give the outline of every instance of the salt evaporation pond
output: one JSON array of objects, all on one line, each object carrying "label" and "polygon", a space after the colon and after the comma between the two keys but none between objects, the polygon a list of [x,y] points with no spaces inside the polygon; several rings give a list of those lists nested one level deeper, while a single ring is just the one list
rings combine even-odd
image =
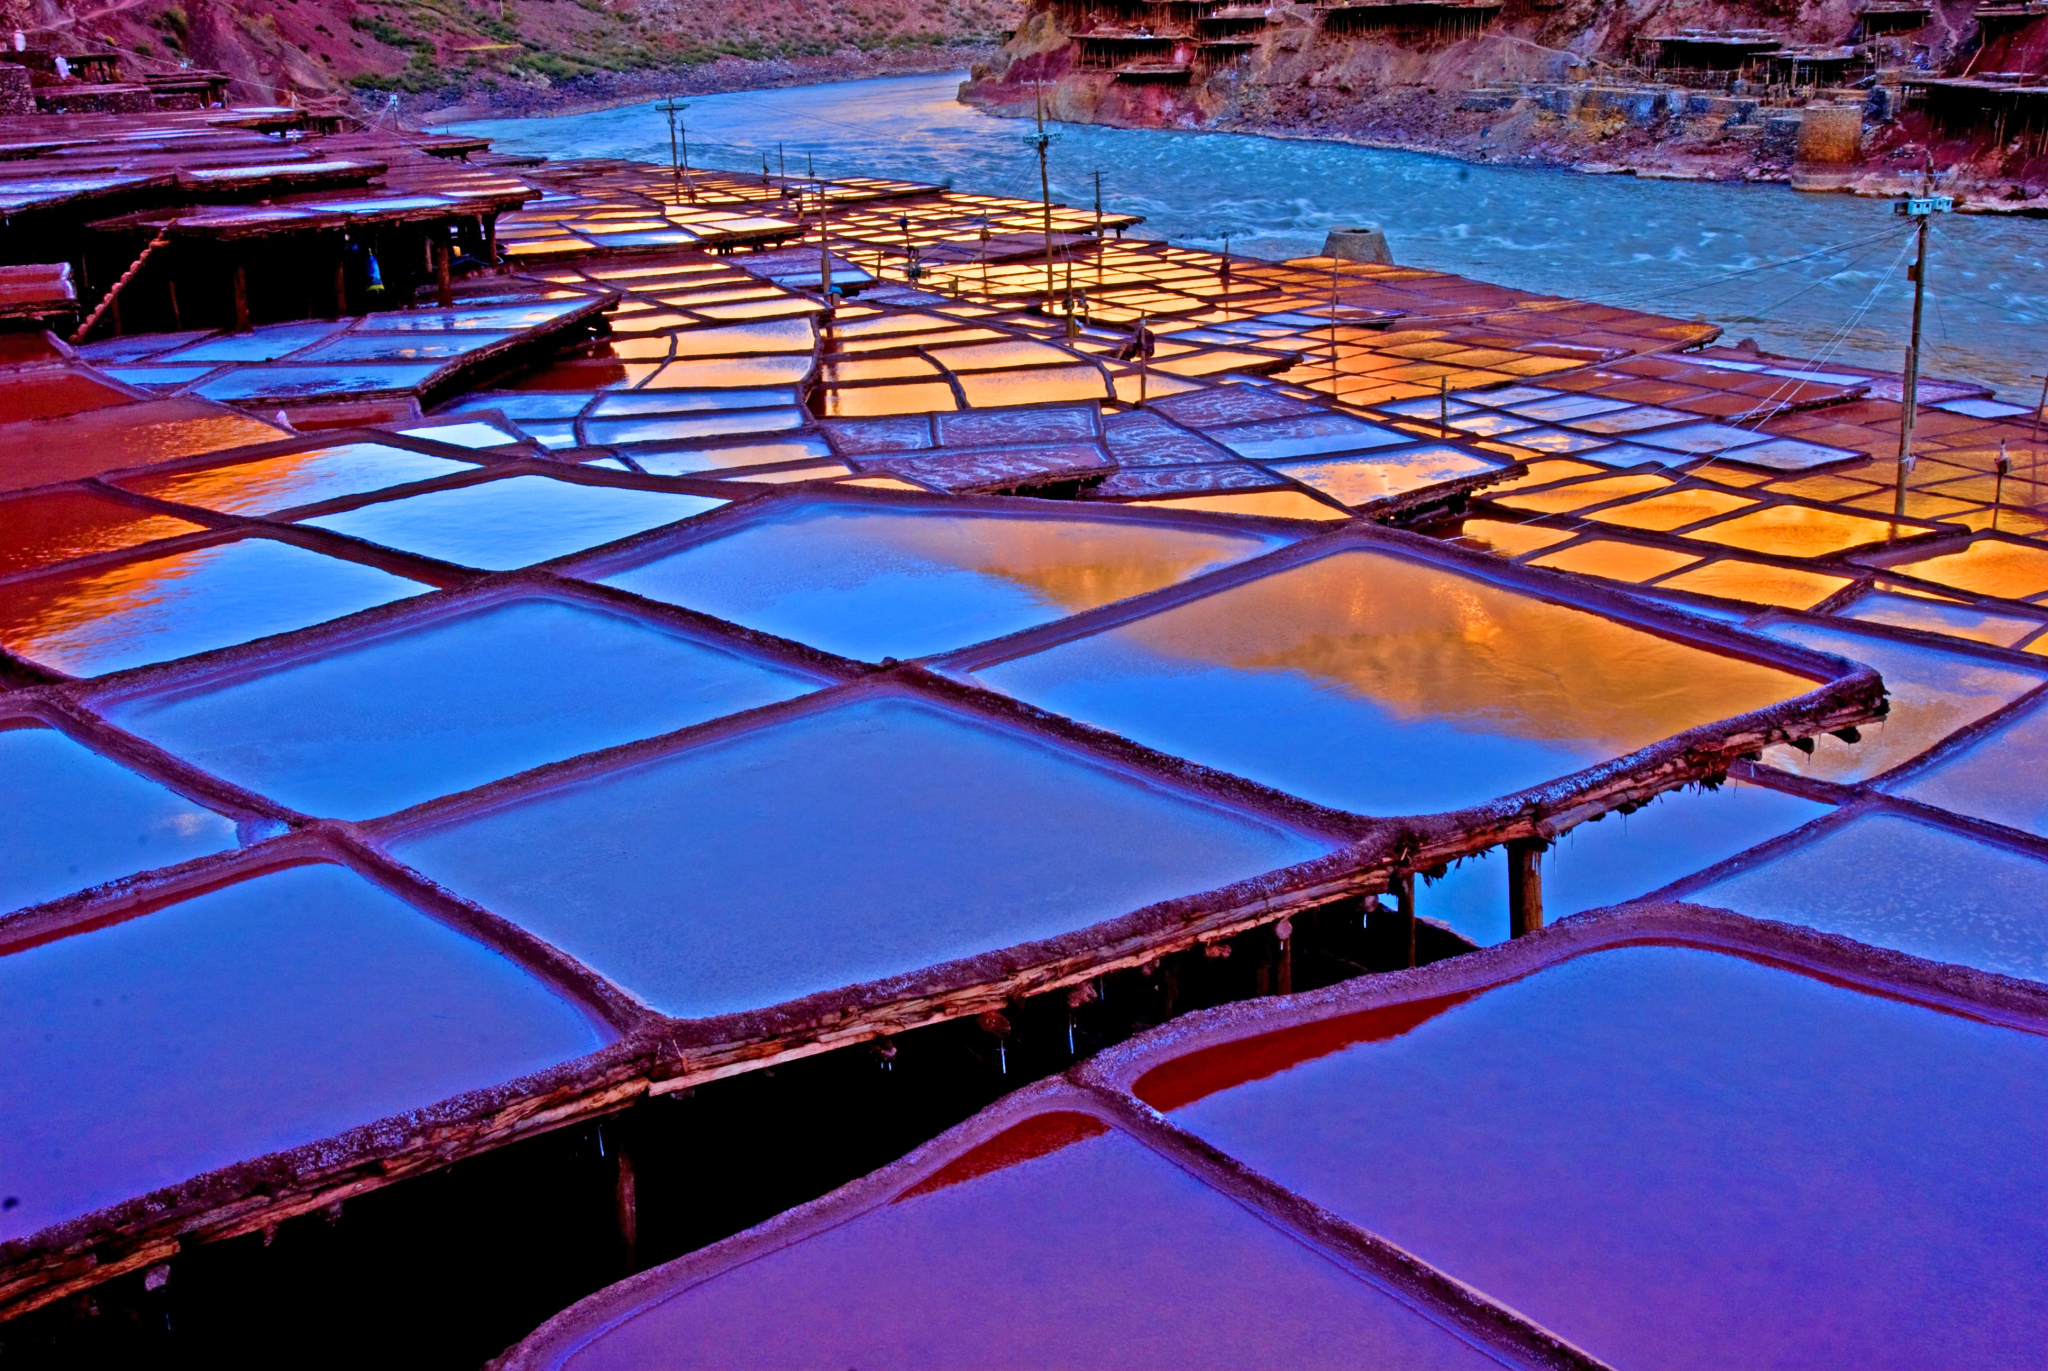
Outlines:
[{"label": "salt evaporation pond", "polygon": [[[1910,295],[1904,276],[1905,227],[1886,200],[1796,193],[1784,187],[1712,185],[1469,164],[1450,159],[1306,140],[1062,125],[1048,157],[1053,199],[1072,205],[1093,203],[1093,170],[1102,169],[1105,209],[1146,215],[1138,234],[1215,250],[1229,233],[1233,252],[1279,259],[1318,251],[1330,226],[1366,219],[1384,224],[1398,260],[1508,285],[1711,321],[1777,350],[1885,367],[1901,366]],[[1035,199],[1040,189],[1024,122],[993,118],[954,100],[962,72],[709,96],[687,102],[692,165],[752,171],[782,155],[792,172],[900,177]],[[1927,371],[1983,379],[2015,397],[2034,394],[2042,377],[2034,327],[2048,315],[2048,233],[2030,221],[1951,215],[1938,223],[1931,248]],[[667,120],[650,103],[565,116],[468,122],[457,131],[489,137],[501,152],[669,161]]]}]

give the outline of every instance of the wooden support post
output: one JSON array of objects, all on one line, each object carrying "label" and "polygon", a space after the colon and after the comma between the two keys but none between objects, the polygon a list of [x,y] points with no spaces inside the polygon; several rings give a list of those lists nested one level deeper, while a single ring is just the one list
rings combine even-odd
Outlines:
[{"label": "wooden support post", "polygon": [[252,327],[246,264],[236,260],[231,269],[231,284],[234,324],[233,332],[240,333],[250,332]]},{"label": "wooden support post", "polygon": [[432,252],[438,304],[443,309],[452,308],[454,301],[451,276],[451,249],[445,230],[437,226],[432,242]]},{"label": "wooden support post", "polygon": [[623,1129],[615,1129],[611,1140],[616,1169],[616,1219],[624,1265],[627,1272],[637,1272],[638,1223],[637,1208],[637,1178],[632,1150],[622,1142]]},{"label": "wooden support post", "polygon": [[484,246],[484,259],[488,267],[495,271],[499,266],[499,258],[497,234],[497,214],[493,213],[482,216],[482,223]]},{"label": "wooden support post", "polygon": [[1540,838],[1511,840],[1506,846],[1509,877],[1509,924],[1511,937],[1520,937],[1543,927],[1543,910],[1540,855],[1546,845]]},{"label": "wooden support post", "polygon": [[1397,901],[1394,955],[1399,966],[1409,968],[1416,966],[1416,944],[1415,923],[1416,909],[1414,872],[1403,872],[1394,879],[1393,887]]},{"label": "wooden support post", "polygon": [[1276,977],[1276,992],[1282,995],[1292,994],[1293,989],[1292,962],[1292,944],[1293,924],[1290,919],[1283,919],[1274,927],[1277,942]]},{"label": "wooden support post", "polygon": [[347,260],[346,246],[345,242],[335,256],[332,281],[333,294],[332,303],[333,308],[331,317],[338,319],[347,314],[346,268]]}]

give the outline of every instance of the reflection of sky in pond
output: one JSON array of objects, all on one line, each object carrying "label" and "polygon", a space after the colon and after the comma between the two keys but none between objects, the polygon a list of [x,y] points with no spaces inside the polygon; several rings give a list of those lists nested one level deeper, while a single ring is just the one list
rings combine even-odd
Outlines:
[{"label": "reflection of sky in pond", "polygon": [[336,322],[311,321],[261,326],[247,333],[215,335],[203,341],[166,354],[158,360],[177,363],[200,362],[215,364],[235,362],[243,363],[273,360],[318,342],[338,332],[343,326]]},{"label": "reflection of sky in pond", "polygon": [[0,642],[27,657],[74,675],[94,675],[186,656],[308,626],[432,589],[428,586],[367,566],[321,555],[269,539],[251,538],[167,556],[20,582],[0,590]]},{"label": "reflection of sky in pond", "polygon": [[[124,487],[157,498],[225,513],[256,515],[476,469],[471,464],[375,443],[355,443],[200,469],[134,476],[120,481]],[[497,441],[512,441],[507,435]]]},{"label": "reflection of sky in pond", "polygon": [[1727,657],[1405,558],[1355,550],[1334,554],[1082,639],[975,672],[983,683],[1034,704],[1324,804],[1377,814],[1449,810],[1537,784],[1683,731],[1803,693],[1815,683],[1782,671]]},{"label": "reflection of sky in pond", "polygon": [[145,869],[170,865],[234,846],[236,838],[234,823],[86,748],[54,730],[40,727],[0,729],[0,868],[0,911],[40,902]]},{"label": "reflection of sky in pond", "polygon": [[119,550],[160,539],[201,531],[202,526],[178,517],[150,512],[97,494],[76,490],[60,490],[8,501],[0,507],[0,573],[22,571],[88,555]]},{"label": "reflection of sky in pond", "polygon": [[719,507],[724,501],[688,494],[575,484],[539,475],[521,475],[376,503],[310,519],[304,523],[409,552],[462,565],[499,570],[529,565],[636,534]]},{"label": "reflection of sky in pond", "polygon": [[[1693,788],[1663,793],[1635,814],[1610,813],[1599,821],[1582,824],[1561,836],[1542,856],[1544,916],[1551,920],[1640,897],[1828,813],[1831,806],[1751,785],[1731,781],[1713,792]],[[1441,881],[1416,881],[1417,914],[1442,921],[1483,947],[1509,937],[1506,864],[1498,848],[1455,864]]]},{"label": "reflection of sky in pond", "polygon": [[1427,447],[1378,457],[1366,456],[1283,463],[1275,467],[1281,473],[1323,492],[1351,507],[1443,482],[1501,469],[1499,460],[1446,447]]},{"label": "reflection of sky in pond", "polygon": [[2038,1331],[2048,1320],[2048,1175],[2038,1163],[2048,1139],[2048,1041],[1706,950],[1642,946],[1590,954],[1467,998],[1356,1016],[1351,1045],[1288,1066],[1254,1053],[1260,1078],[1233,1085],[1227,1058],[1217,1064],[1206,1097],[1172,1111],[1176,1122],[1281,1184],[1479,1289],[1611,1365],[1713,1371],[1737,1366],[2018,1367],[2038,1360]]},{"label": "reflection of sky in pond", "polygon": [[[1195,893],[1321,855],[1323,845],[1260,820],[1167,791],[1048,744],[921,701],[889,698],[844,704],[540,794],[394,843],[396,857],[541,935],[668,1014],[694,1017],[742,1011],[1083,928],[1162,899]],[[791,834],[802,834],[802,861],[779,859]]]},{"label": "reflection of sky in pond", "polygon": [[738,467],[775,464],[814,458],[830,458],[832,449],[820,438],[807,436],[784,442],[669,451],[643,451],[634,453],[634,463],[649,474],[671,475]]},{"label": "reflection of sky in pond", "polygon": [[1762,865],[1731,876],[1686,897],[1696,903],[1726,907],[1754,916],[1804,924],[1917,956],[2048,982],[2048,862],[1896,815],[1867,813]]},{"label": "reflection of sky in pond", "polygon": [[245,367],[201,384],[192,392],[205,398],[231,403],[271,398],[299,398],[317,395],[341,395],[359,392],[374,393],[408,390],[423,384],[441,369],[442,362],[387,364],[366,363],[349,366],[290,365],[286,364]]},{"label": "reflection of sky in pond", "polygon": [[1769,636],[1866,664],[1878,670],[1888,691],[1889,713],[1882,719],[1859,727],[1861,740],[1853,746],[1831,736],[1820,737],[1811,756],[1782,745],[1768,750],[1767,761],[1780,769],[1846,784],[1868,779],[1918,756],[1937,742],[2048,680],[2048,673],[1818,625],[1778,624],[1761,630]]},{"label": "reflection of sky in pond", "polygon": [[1928,804],[2048,837],[2048,708],[2038,702],[1987,735],[1891,788],[1897,793]]},{"label": "reflection of sky in pond", "polygon": [[1874,589],[1858,597],[1850,606],[1837,612],[1843,617],[1937,633],[2009,647],[2042,628],[2042,619],[1993,612],[1970,605],[1945,602]]},{"label": "reflection of sky in pond", "polygon": [[913,658],[992,638],[1163,586],[1277,547],[1283,540],[1271,536],[1146,527],[1122,521],[916,512],[818,500],[778,511],[721,536],[602,579],[607,583],[858,659]]},{"label": "reflection of sky in pond", "polygon": [[211,891],[155,912],[0,957],[0,1055],[8,1064],[8,1089],[0,1094],[0,1136],[7,1137],[6,1191],[21,1202],[0,1217],[0,1238],[8,1239],[228,1164],[295,1146],[561,1062],[603,1046],[606,1037],[584,1014],[506,958],[447,929],[340,866],[291,868]]},{"label": "reflection of sky in pond", "polygon": [[450,358],[509,339],[514,334],[477,331],[433,336],[354,333],[305,351],[298,360],[307,363],[322,363],[356,361],[401,361]]},{"label": "reflection of sky in pond", "polygon": [[548,599],[524,599],[417,626],[236,680],[116,703],[105,711],[115,722],[197,765],[300,811],[354,819],[383,813],[554,761],[801,694],[816,682],[604,610]]}]

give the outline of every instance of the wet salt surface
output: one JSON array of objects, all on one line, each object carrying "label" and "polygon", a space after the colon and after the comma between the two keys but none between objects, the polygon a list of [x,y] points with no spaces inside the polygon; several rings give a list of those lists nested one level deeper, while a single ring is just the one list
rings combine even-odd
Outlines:
[{"label": "wet salt surface", "polygon": [[1756,916],[1803,924],[1937,961],[1957,963],[2003,974],[2048,982],[2048,862],[1897,815],[1867,813],[1761,865],[1691,893],[1687,899]]},{"label": "wet salt surface", "polygon": [[139,917],[0,956],[0,1058],[8,1062],[8,1088],[0,1094],[0,1190],[21,1202],[0,1215],[0,1239],[15,1239],[57,1222],[241,1160],[330,1136],[354,1126],[547,1067],[596,1049],[608,1039],[584,1014],[504,957],[430,920],[343,868],[319,864],[267,874]]},{"label": "wet salt surface", "polygon": [[258,515],[475,469],[472,464],[376,443],[357,443],[193,470],[140,474],[123,479],[119,485],[142,494],[224,513]]},{"label": "wet salt surface", "polygon": [[1240,1047],[1139,1080],[1139,1090],[1200,1136],[1272,1178],[1469,1283],[1617,1367],[1712,1371],[1733,1366],[2022,1366],[2038,1360],[2038,1331],[2048,1319],[2048,1172],[2048,1041],[1717,954],[1662,947],[1597,952],[1459,1001],[1359,1015],[1353,1045],[1280,1069]]},{"label": "wet salt surface", "polygon": [[[1896,370],[1909,325],[1911,290],[1902,270],[1907,229],[1884,200],[1797,193],[1783,187],[1713,185],[1463,163],[1445,158],[1318,141],[1060,124],[1048,163],[1055,202],[1091,205],[1100,168],[1106,210],[1146,215],[1135,234],[1216,251],[1228,232],[1233,253],[1277,259],[1319,252],[1328,230],[1366,215],[1384,226],[1396,261],[1528,289],[1716,322],[1775,351]],[[688,120],[695,165],[754,171],[784,143],[792,166],[809,157],[824,176],[894,176],[1035,201],[1040,194],[1028,120],[998,119],[957,103],[961,72],[694,97]],[[1941,222],[1930,256],[1925,368],[1931,373],[1980,375],[2025,404],[2039,391],[2036,330],[2048,311],[2048,261],[2038,223],[1954,214]],[[668,124],[652,103],[557,117],[486,121],[459,127],[492,138],[498,150],[562,157],[615,156],[668,165]]]},{"label": "wet salt surface", "polygon": [[838,705],[534,796],[389,843],[396,858],[556,944],[666,1014],[691,1018],[761,1008],[811,994],[1076,930],[1163,899],[1195,893],[1322,855],[1325,845],[1267,822],[1159,788],[1064,750],[924,701],[887,697]]},{"label": "wet salt surface", "polygon": [[209,771],[305,813],[353,819],[372,817],[550,762],[806,693],[821,682],[602,609],[534,596],[431,621],[222,683],[118,701],[102,709],[107,718]]},{"label": "wet salt surface", "polygon": [[1860,727],[1861,740],[1853,746],[1828,735],[1816,739],[1816,751],[1810,756],[1782,744],[1766,750],[1766,760],[1777,769],[1845,784],[1867,780],[1917,757],[1946,737],[2048,681],[2047,672],[1816,625],[1782,623],[1759,630],[1768,636],[1870,665],[1879,671],[1887,690],[1891,710],[1884,719]]},{"label": "wet salt surface", "polygon": [[688,494],[577,484],[539,475],[521,475],[396,499],[308,519],[304,523],[410,553],[487,570],[508,570],[559,557],[675,522],[723,505],[725,501]]},{"label": "wet salt surface", "polygon": [[[1550,920],[1640,897],[1831,812],[1832,806],[1732,781],[1712,792],[1694,789],[1666,792],[1632,815],[1616,813],[1570,830],[1542,855],[1545,917]],[[1442,921],[1483,947],[1508,939],[1506,862],[1498,848],[1458,863],[1439,882],[1416,881],[1417,914]]]},{"label": "wet salt surface", "polygon": [[0,910],[9,910],[59,897],[102,882],[232,848],[237,842],[234,822],[94,752],[51,728],[0,728]]},{"label": "wet salt surface", "polygon": [[972,677],[991,688],[1147,744],[1322,803],[1367,814],[1431,812],[1463,807],[1555,778],[1683,731],[1807,692],[1815,683],[1782,671],[1716,654],[1436,567],[1375,551],[1336,553],[1056,647],[974,671]]},{"label": "wet salt surface", "polygon": [[139,509],[97,494],[78,491],[62,491],[23,497],[0,504],[0,574],[30,570],[73,558],[125,549],[156,540],[199,532],[204,526],[180,518]]},{"label": "wet salt surface", "polygon": [[1958,813],[2048,837],[2048,706],[2037,704],[1999,726],[1994,732],[1891,788],[1897,794]]},{"label": "wet salt surface", "polygon": [[1034,1117],[952,1163],[929,1181],[855,1219],[633,1310],[557,1363],[574,1371],[609,1371],[660,1365],[703,1367],[1007,1368],[1074,1365],[1078,1343],[1095,1364],[1134,1368],[1350,1367],[1475,1368],[1497,1364],[1186,1174],[1149,1149],[1083,1115],[1056,1113]]},{"label": "wet salt surface", "polygon": [[2041,628],[2041,619],[1995,613],[1972,605],[1948,603],[1874,589],[1858,597],[1851,605],[1840,611],[1842,617],[1949,635],[2002,646],[2012,646]]},{"label": "wet salt surface", "polygon": [[431,590],[430,586],[357,563],[323,556],[277,540],[252,537],[167,556],[141,559],[109,567],[40,577],[0,588],[0,642],[25,657],[76,676],[91,676],[196,654],[308,626]]},{"label": "wet salt surface", "polygon": [[858,659],[914,658],[1001,636],[1147,591],[1277,548],[1287,540],[1273,536],[1155,528],[1102,519],[913,511],[820,499],[784,506],[733,531],[602,578],[605,583]]}]

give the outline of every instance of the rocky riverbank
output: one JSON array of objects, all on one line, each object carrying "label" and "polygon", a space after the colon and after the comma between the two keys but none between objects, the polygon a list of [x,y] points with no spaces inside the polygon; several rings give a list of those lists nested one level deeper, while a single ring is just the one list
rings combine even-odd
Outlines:
[{"label": "rocky riverbank", "polygon": [[[1644,23],[1623,24],[1598,0],[1482,5],[1431,0],[1434,29],[1350,28],[1380,6],[1193,4],[1185,21],[1127,14],[1128,0],[1035,0],[1011,41],[963,86],[962,98],[993,113],[1028,116],[1042,99],[1051,118],[1130,127],[1198,128],[1330,140],[1447,155],[1474,161],[1692,180],[1781,182],[1798,188],[1890,196],[1919,188],[1930,162],[1966,211],[2035,214],[2048,212],[2048,154],[2036,138],[2006,139],[2001,125],[1979,129],[1936,127],[1907,92],[1929,49],[1906,66],[1882,67],[1883,53],[1865,44],[1854,64],[1828,68],[1832,80],[1760,79],[1777,71],[1766,61],[1722,73],[1661,69],[1643,57],[1662,43]],[[1940,33],[1939,58],[1966,63],[1975,20],[1935,0],[1923,33]],[[1800,5],[1786,38],[1857,32],[1861,19],[1829,1]],[[1684,16],[1675,11],[1658,22],[1676,27]]]}]

